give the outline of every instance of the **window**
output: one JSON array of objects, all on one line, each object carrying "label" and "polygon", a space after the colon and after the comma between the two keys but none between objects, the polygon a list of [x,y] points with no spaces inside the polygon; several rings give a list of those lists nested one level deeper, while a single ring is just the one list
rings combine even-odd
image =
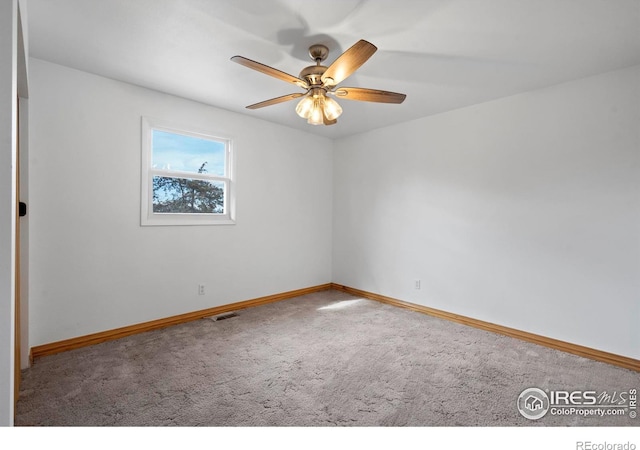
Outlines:
[{"label": "window", "polygon": [[142,118],[142,154],[141,225],[197,225],[234,224],[232,164],[232,147],[230,138],[217,137],[210,133],[180,129],[149,118]]}]

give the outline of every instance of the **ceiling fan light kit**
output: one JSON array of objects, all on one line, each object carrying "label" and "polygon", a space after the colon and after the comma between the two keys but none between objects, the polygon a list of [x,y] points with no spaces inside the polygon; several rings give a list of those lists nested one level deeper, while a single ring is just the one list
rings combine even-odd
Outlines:
[{"label": "ceiling fan light kit", "polygon": [[320,64],[328,57],[329,49],[325,46],[320,44],[312,45],[309,49],[309,55],[317,64],[305,67],[297,77],[241,56],[235,56],[230,59],[237,63],[279,79],[297,85],[307,92],[290,94],[247,106],[248,109],[256,109],[303,97],[296,106],[296,113],[310,124],[315,125],[334,125],[342,112],[342,108],[330,95],[350,100],[398,104],[404,101],[407,95],[392,92],[363,88],[336,87],[343,81],[352,74],[374,54],[377,49],[374,45],[364,40],[360,40],[336,59],[328,68]]},{"label": "ceiling fan light kit", "polygon": [[309,124],[316,125],[321,125],[327,122],[334,122],[342,113],[342,107],[334,100],[326,96],[326,91],[320,88],[313,88],[310,93],[303,97],[298,104],[296,108],[296,113],[301,117],[307,120]]}]

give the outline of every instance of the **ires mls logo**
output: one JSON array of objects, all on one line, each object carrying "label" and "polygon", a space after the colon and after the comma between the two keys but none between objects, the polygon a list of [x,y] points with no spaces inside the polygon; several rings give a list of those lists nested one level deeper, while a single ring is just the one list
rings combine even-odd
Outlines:
[{"label": "ires mls logo", "polygon": [[527,388],[518,396],[517,405],[518,409],[521,415],[527,419],[534,420],[540,419],[546,415],[550,406],[550,401],[548,396],[543,390],[536,388]]},{"label": "ires mls logo", "polygon": [[562,390],[544,391],[538,388],[529,388],[522,391],[517,400],[517,408],[521,415],[530,420],[536,420],[544,417],[547,413],[560,416],[571,415],[604,417],[605,416],[627,416],[632,419],[637,418],[637,389],[631,389],[624,391],[616,391],[610,392],[606,391],[598,392],[594,390],[576,390],[572,391]]}]

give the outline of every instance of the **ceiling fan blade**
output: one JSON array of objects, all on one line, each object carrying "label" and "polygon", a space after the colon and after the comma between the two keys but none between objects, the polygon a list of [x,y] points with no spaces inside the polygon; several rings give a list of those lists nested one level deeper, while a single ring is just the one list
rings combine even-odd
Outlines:
[{"label": "ceiling fan blade", "polygon": [[362,101],[400,104],[405,100],[406,96],[405,94],[379,90],[363,88],[345,87],[341,87],[334,91],[333,94],[340,98],[351,100]]},{"label": "ceiling fan blade", "polygon": [[305,89],[309,88],[308,84],[304,80],[271,67],[255,61],[239,56],[234,56],[230,60],[244,66],[263,73],[284,81],[295,84]]},{"label": "ceiling fan blade", "polygon": [[245,108],[250,109],[258,109],[264,107],[269,106],[288,101],[298,98],[307,94],[303,93],[293,93],[295,94],[290,94],[283,96],[271,99],[251,105],[250,105]]},{"label": "ceiling fan blade", "polygon": [[327,86],[336,86],[354,72],[372,56],[376,52],[377,47],[365,40],[360,40],[341,55],[331,64],[323,74],[321,78],[322,82]]}]

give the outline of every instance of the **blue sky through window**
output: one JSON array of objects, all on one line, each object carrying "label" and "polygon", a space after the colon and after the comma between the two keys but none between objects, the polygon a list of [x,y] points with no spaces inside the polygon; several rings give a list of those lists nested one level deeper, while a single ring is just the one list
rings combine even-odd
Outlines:
[{"label": "blue sky through window", "polygon": [[157,130],[153,130],[153,144],[152,167],[159,169],[197,173],[203,163],[207,162],[206,168],[208,173],[212,175],[225,176],[225,143],[218,141]]}]

